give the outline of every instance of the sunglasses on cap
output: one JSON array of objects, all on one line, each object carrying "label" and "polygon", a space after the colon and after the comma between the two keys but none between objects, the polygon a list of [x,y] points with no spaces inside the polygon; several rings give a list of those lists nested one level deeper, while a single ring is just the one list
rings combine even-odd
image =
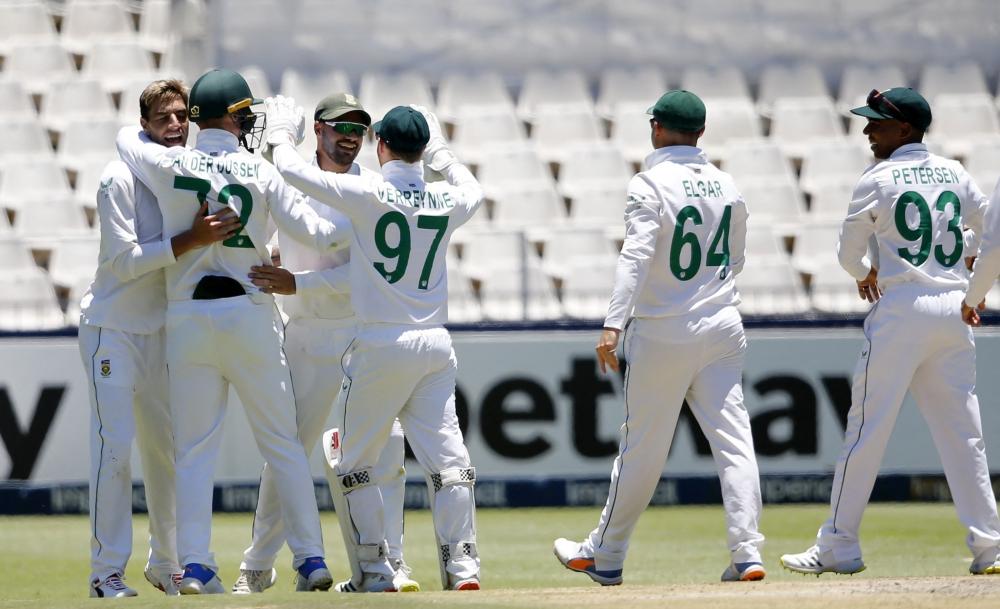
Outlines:
[{"label": "sunglasses on cap", "polygon": [[898,120],[907,121],[906,115],[894,104],[884,96],[884,94],[876,89],[872,89],[868,95],[866,101],[866,105],[870,108],[882,114],[888,115]]},{"label": "sunglasses on cap", "polygon": [[355,135],[361,137],[365,135],[369,127],[360,123],[332,121],[324,121],[326,125],[330,126],[336,133],[343,135]]}]

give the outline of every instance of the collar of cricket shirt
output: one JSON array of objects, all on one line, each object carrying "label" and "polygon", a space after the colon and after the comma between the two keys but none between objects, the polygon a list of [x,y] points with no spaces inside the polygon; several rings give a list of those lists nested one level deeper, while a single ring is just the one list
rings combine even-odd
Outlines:
[{"label": "collar of cricket shirt", "polygon": [[199,131],[196,142],[196,148],[203,151],[210,152],[216,151],[235,152],[240,149],[239,142],[236,136],[225,130],[211,128]]},{"label": "collar of cricket shirt", "polygon": [[423,171],[423,163],[419,161],[415,163],[409,163],[399,160],[393,160],[384,164],[381,168],[383,178],[397,188],[404,190],[410,190],[418,188],[423,188],[424,184]]},{"label": "collar of cricket shirt", "polygon": [[707,163],[708,159],[704,152],[698,147],[678,145],[676,146],[669,146],[656,149],[645,158],[644,162],[644,166],[647,170],[663,162],[668,161],[687,164],[694,163]]},{"label": "collar of cricket shirt", "polygon": [[904,155],[912,153],[925,153],[929,152],[925,143],[920,142],[918,143],[911,143],[902,145],[889,155],[889,159],[896,159]]}]

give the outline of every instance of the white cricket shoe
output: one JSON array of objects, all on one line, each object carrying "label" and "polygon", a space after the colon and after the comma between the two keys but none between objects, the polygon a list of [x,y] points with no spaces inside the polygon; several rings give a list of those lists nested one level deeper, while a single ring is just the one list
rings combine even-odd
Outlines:
[{"label": "white cricket shoe", "polygon": [[238,595],[246,595],[256,593],[261,593],[275,584],[277,579],[277,571],[273,568],[268,570],[260,570],[240,569],[240,575],[232,587],[232,593]]},{"label": "white cricket shoe", "polygon": [[225,589],[222,584],[216,573],[204,565],[196,563],[185,564],[184,574],[178,587],[181,595],[202,594],[221,594],[225,593]]},{"label": "white cricket shoe", "polygon": [[334,588],[335,592],[350,593],[389,592],[397,592],[394,581],[384,574],[378,573],[365,573],[360,585],[356,586],[350,579],[346,581],[338,583]]},{"label": "white cricket shoe", "polygon": [[412,571],[402,558],[392,560],[396,573],[393,579],[393,584],[397,591],[402,592],[420,592],[420,587],[419,583],[410,577]]},{"label": "white cricket shoe", "polygon": [[757,562],[744,562],[740,563],[731,563],[721,575],[721,582],[756,581],[763,580],[766,576],[766,571],[761,563]]},{"label": "white cricket shoe", "polygon": [[472,577],[470,578],[461,579],[452,583],[451,589],[457,591],[473,591],[481,589],[480,581],[478,577]]},{"label": "white cricket shoe", "polygon": [[183,576],[182,571],[167,573],[160,572],[147,565],[144,570],[144,575],[147,581],[156,588],[170,596],[180,595],[179,586]]},{"label": "white cricket shoe", "polygon": [[785,554],[779,559],[782,566],[791,571],[799,573],[819,575],[828,572],[852,575],[865,570],[866,566],[860,557],[840,561],[836,560],[830,551],[821,553],[818,546],[814,545],[804,552],[796,554]]},{"label": "white cricket shoe", "polygon": [[298,567],[296,577],[296,591],[304,592],[313,591],[324,591],[329,590],[333,583],[332,575],[328,569],[323,558],[319,557],[309,557]]},{"label": "white cricket shoe", "polygon": [[90,597],[95,598],[103,598],[134,597],[138,596],[138,592],[125,584],[121,575],[117,573],[113,573],[102,580],[98,579],[92,580],[90,584]]},{"label": "white cricket shoe", "polygon": [[597,570],[594,558],[585,554],[580,543],[563,538],[559,538],[554,541],[553,552],[562,565],[570,570],[586,574],[594,581],[604,586],[619,585],[623,582],[622,569],[612,570]]},{"label": "white cricket shoe", "polygon": [[969,570],[972,575],[995,575],[1000,574],[1000,556],[995,549],[980,554],[972,563]]}]

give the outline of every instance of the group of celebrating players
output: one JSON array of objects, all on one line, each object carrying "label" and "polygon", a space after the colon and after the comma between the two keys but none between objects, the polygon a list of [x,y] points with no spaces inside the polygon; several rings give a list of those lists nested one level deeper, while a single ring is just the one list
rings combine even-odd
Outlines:
[{"label": "group of celebrating players", "polygon": [[[212,69],[187,89],[175,79],[152,82],[140,97],[140,126],[123,128],[97,194],[101,236],[99,269],[81,304],[80,351],[89,380],[91,404],[91,597],[136,596],[123,577],[132,548],[130,446],[134,436],[140,448],[150,520],[150,552],[144,576],[166,594],[223,593],[210,544],[213,478],[230,383],[238,394],[265,463],[250,543],[231,591],[238,594],[262,592],[276,583],[275,556],[288,543],[298,591],[328,590],[334,581],[327,566],[308,457],[320,443],[352,575],[334,588],[342,592],[418,591],[402,555],[403,432],[427,478],[443,589],[480,589],[472,468],[455,412],[456,359],[448,332],[446,254],[452,233],[474,215],[485,198],[476,177],[451,153],[435,115],[417,106],[395,106],[376,124],[353,95],[336,92],[318,102],[312,117],[318,146],[310,163],[294,148],[304,139],[305,112],[289,98],[256,99],[239,73]],[[932,119],[926,100],[909,88],[874,91],[855,113],[868,118],[867,135],[877,162],[863,173],[840,234],[839,261],[858,282],[859,297],[876,303],[867,318],[842,455],[837,464],[829,517],[809,551],[780,557],[784,567],[801,573],[854,573],[864,569],[857,532],[896,414],[908,388],[929,421],[973,556],[972,573],[1000,573],[1000,525],[986,461],[975,386],[975,348],[970,326],[1000,269],[1000,216],[958,163],[929,153],[921,140]],[[734,276],[742,271],[750,210],[730,176],[710,163],[697,144],[706,127],[705,104],[691,91],[669,91],[649,109],[653,151],[629,185],[624,208],[626,235],[597,355],[602,371],[619,369],[619,338],[626,354],[625,415],[609,496],[597,528],[581,543],[557,538],[553,550],[561,564],[604,585],[620,585],[629,538],[661,475],[681,406],[686,399],[710,443],[720,476],[731,560],[722,581],[763,580],[760,480],[740,381],[746,345]],[[354,162],[369,130],[375,133],[380,174]],[[196,144],[187,148],[188,120],[200,126]],[[442,174],[444,181],[425,183],[424,166]]]}]

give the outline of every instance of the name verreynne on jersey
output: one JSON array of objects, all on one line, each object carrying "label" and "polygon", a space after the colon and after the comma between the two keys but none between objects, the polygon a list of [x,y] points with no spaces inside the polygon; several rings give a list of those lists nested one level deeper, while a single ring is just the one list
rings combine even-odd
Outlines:
[{"label": "name verreynne on jersey", "polygon": [[455,204],[449,193],[435,193],[418,190],[402,190],[380,186],[377,191],[377,195],[383,203],[393,203],[406,205],[412,207],[417,207],[431,209],[440,209],[453,208]]}]

